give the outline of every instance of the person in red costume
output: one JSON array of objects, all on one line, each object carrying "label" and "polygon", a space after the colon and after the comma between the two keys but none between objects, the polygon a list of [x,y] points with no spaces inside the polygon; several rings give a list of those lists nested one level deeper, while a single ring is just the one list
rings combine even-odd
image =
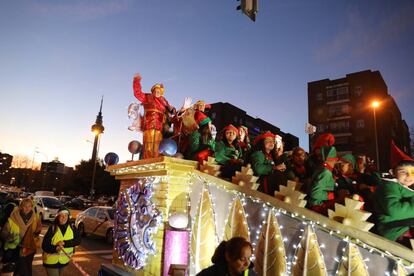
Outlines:
[{"label": "person in red costume", "polygon": [[173,114],[176,112],[174,107],[172,107],[164,97],[164,88],[163,84],[156,84],[152,86],[151,93],[144,93],[142,90],[140,73],[134,76],[133,85],[134,95],[142,104],[144,108],[144,116],[142,124],[143,132],[143,159],[150,158],[154,158],[159,156],[159,150],[158,152],[159,145],[163,137],[162,135],[163,125],[165,123],[167,116],[167,112]]}]

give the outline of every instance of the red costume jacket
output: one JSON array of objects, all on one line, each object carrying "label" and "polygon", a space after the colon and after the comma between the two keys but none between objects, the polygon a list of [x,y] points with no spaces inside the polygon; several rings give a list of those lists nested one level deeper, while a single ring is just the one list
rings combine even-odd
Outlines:
[{"label": "red costume jacket", "polygon": [[142,122],[143,130],[150,130],[154,129],[157,130],[162,131],[164,120],[165,122],[165,115],[166,111],[172,112],[173,108],[163,96],[157,97],[153,96],[152,93],[143,93],[141,85],[140,78],[134,78],[133,85],[134,95],[143,105],[145,114],[144,115],[144,122]]}]

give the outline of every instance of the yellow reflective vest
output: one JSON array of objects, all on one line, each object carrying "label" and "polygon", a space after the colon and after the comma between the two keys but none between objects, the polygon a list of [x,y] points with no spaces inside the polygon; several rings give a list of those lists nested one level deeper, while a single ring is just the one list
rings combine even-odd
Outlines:
[{"label": "yellow reflective vest", "polygon": [[[5,250],[14,249],[19,245],[21,241],[20,234],[20,228],[18,224],[14,222],[14,220],[10,217],[8,218],[8,222],[10,229],[10,235],[14,237],[14,239],[5,241],[4,248]],[[36,230],[38,221],[39,219],[38,215],[35,213],[32,214],[35,216],[32,225],[33,232]]]},{"label": "yellow reflective vest", "polygon": [[[63,264],[68,264],[73,253],[74,249],[73,247],[66,247],[62,250],[65,252],[60,251],[60,252],[50,254],[45,252],[43,254],[43,263],[49,265],[53,265],[58,263]],[[51,240],[52,245],[56,245],[60,241],[65,241],[74,239],[74,234],[72,228],[68,225],[64,236],[58,226],[57,230]]]},{"label": "yellow reflective vest", "polygon": [[5,250],[14,249],[19,245],[20,241],[20,229],[18,225],[10,218],[8,218],[8,222],[10,229],[10,235],[14,237],[13,240],[9,240],[5,241],[4,248]]}]

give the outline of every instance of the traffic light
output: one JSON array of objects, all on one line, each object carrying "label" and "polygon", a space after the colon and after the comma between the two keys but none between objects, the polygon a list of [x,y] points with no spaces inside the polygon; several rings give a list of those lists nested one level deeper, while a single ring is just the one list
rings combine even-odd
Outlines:
[{"label": "traffic light", "polygon": [[236,1],[240,1],[240,5],[237,8],[237,10],[242,10],[242,12],[248,16],[252,21],[255,21],[256,19],[256,15],[258,11],[258,0],[238,0]]}]

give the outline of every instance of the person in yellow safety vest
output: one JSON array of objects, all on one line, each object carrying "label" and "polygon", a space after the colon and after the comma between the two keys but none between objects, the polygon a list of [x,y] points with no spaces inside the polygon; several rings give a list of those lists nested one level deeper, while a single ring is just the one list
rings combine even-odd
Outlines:
[{"label": "person in yellow safety vest", "polygon": [[48,276],[54,276],[63,275],[64,268],[69,264],[71,256],[73,255],[75,246],[80,245],[81,238],[77,229],[74,225],[70,223],[70,211],[64,207],[61,207],[58,212],[54,222],[48,229],[44,237],[42,245],[43,253],[43,265],[45,268]]},{"label": "person in yellow safety vest", "polygon": [[21,201],[19,207],[14,208],[2,230],[0,235],[4,243],[4,255],[3,260],[4,266],[2,272],[7,273],[14,272],[19,275],[32,275],[32,262],[37,249],[36,242],[41,231],[42,225],[39,217],[33,208],[33,202],[29,197]]},{"label": "person in yellow safety vest", "polygon": [[252,255],[252,247],[251,243],[242,237],[234,237],[227,241],[222,241],[216,249],[212,258],[213,265],[203,270],[196,275],[199,276],[255,276],[256,274],[253,269],[253,265],[250,260]]}]

